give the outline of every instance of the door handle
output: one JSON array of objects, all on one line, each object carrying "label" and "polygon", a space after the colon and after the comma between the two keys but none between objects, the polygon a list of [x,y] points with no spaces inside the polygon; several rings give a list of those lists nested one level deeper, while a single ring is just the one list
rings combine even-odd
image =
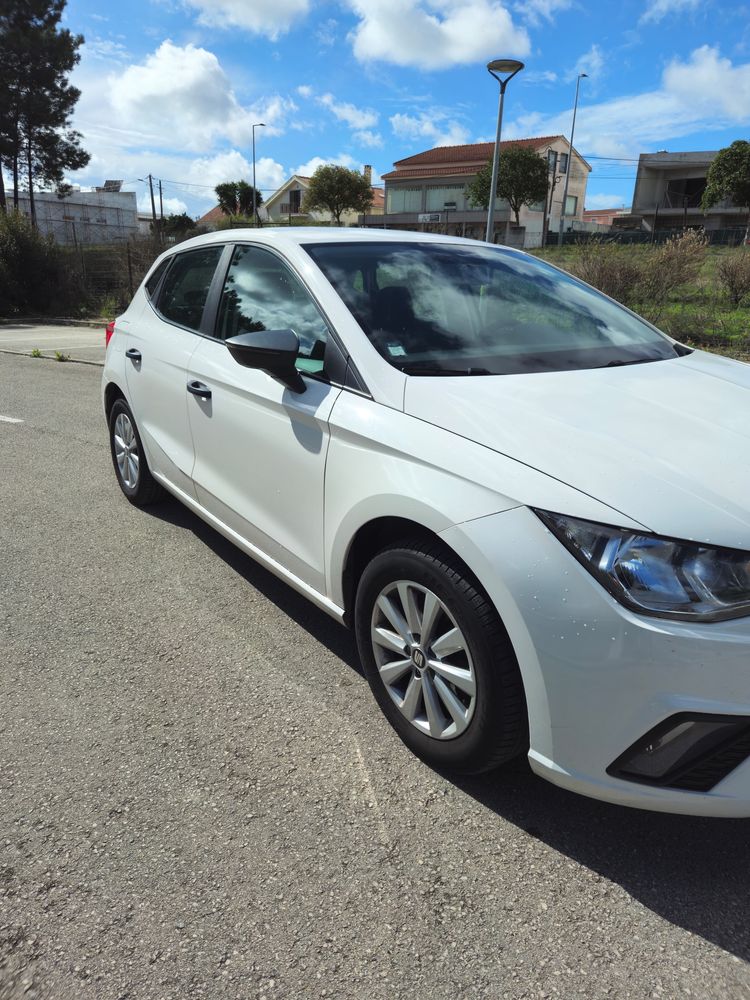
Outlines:
[{"label": "door handle", "polygon": [[134,362],[139,362],[143,359],[140,351],[134,348],[129,348],[125,353],[126,356]]},{"label": "door handle", "polygon": [[203,383],[196,380],[192,380],[187,383],[187,391],[194,395],[204,399],[210,399],[212,395],[211,389]]}]

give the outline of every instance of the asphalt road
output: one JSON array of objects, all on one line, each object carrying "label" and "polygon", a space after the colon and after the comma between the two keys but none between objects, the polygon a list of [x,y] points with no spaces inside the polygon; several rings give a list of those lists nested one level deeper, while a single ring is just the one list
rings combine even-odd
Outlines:
[{"label": "asphalt road", "polygon": [[446,1000],[460,998],[750,998],[750,822],[671,817],[603,805],[554,789],[521,767],[479,780],[450,782],[411,757],[381,717],[358,670],[351,636],[172,501],[144,513],[128,505],[115,484],[100,409],[98,368],[0,355],[0,415],[24,421],[0,425],[0,1000],[145,1000],[335,998]]}]

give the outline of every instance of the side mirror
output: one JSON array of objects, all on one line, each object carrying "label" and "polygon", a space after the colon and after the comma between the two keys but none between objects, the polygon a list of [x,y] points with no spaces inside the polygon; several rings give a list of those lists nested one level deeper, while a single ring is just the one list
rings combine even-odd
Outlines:
[{"label": "side mirror", "polygon": [[298,336],[290,329],[266,330],[247,332],[228,339],[224,342],[236,362],[245,367],[263,370],[280,381],[294,392],[301,393],[306,390],[305,383],[295,366],[299,348]]}]

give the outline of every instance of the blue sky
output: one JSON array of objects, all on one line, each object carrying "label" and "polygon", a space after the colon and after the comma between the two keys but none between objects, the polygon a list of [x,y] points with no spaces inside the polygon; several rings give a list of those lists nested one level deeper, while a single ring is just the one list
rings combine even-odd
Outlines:
[{"label": "blue sky", "polygon": [[484,68],[489,58],[520,57],[527,67],[507,88],[504,138],[569,133],[577,72],[584,71],[574,145],[592,164],[586,207],[630,205],[638,153],[647,151],[716,149],[748,134],[750,122],[750,5],[726,0],[348,0],[130,0],[120,5],[102,0],[68,0],[66,25],[87,38],[73,79],[83,92],[74,120],[92,157],[90,165],[71,179],[85,186],[120,177],[147,203],[146,173],[162,179],[166,209],[199,215],[215,203],[211,188],[220,181],[252,177],[252,123],[267,123],[256,131],[257,186],[269,194],[294,172],[311,173],[319,163],[333,162],[356,168],[372,163],[375,183],[400,158],[436,146],[493,139],[498,87]]}]

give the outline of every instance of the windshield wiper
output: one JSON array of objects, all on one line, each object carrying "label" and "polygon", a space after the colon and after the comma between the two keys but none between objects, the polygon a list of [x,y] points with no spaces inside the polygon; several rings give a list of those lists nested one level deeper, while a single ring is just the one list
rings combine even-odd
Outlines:
[{"label": "windshield wiper", "polygon": [[629,359],[615,359],[599,367],[606,368],[648,363],[667,359],[660,357],[645,357],[647,358]]},{"label": "windshield wiper", "polygon": [[447,368],[429,364],[421,364],[417,362],[410,365],[401,366],[400,370],[407,375],[438,376],[483,376],[492,374],[488,369],[475,367],[459,368]]}]

